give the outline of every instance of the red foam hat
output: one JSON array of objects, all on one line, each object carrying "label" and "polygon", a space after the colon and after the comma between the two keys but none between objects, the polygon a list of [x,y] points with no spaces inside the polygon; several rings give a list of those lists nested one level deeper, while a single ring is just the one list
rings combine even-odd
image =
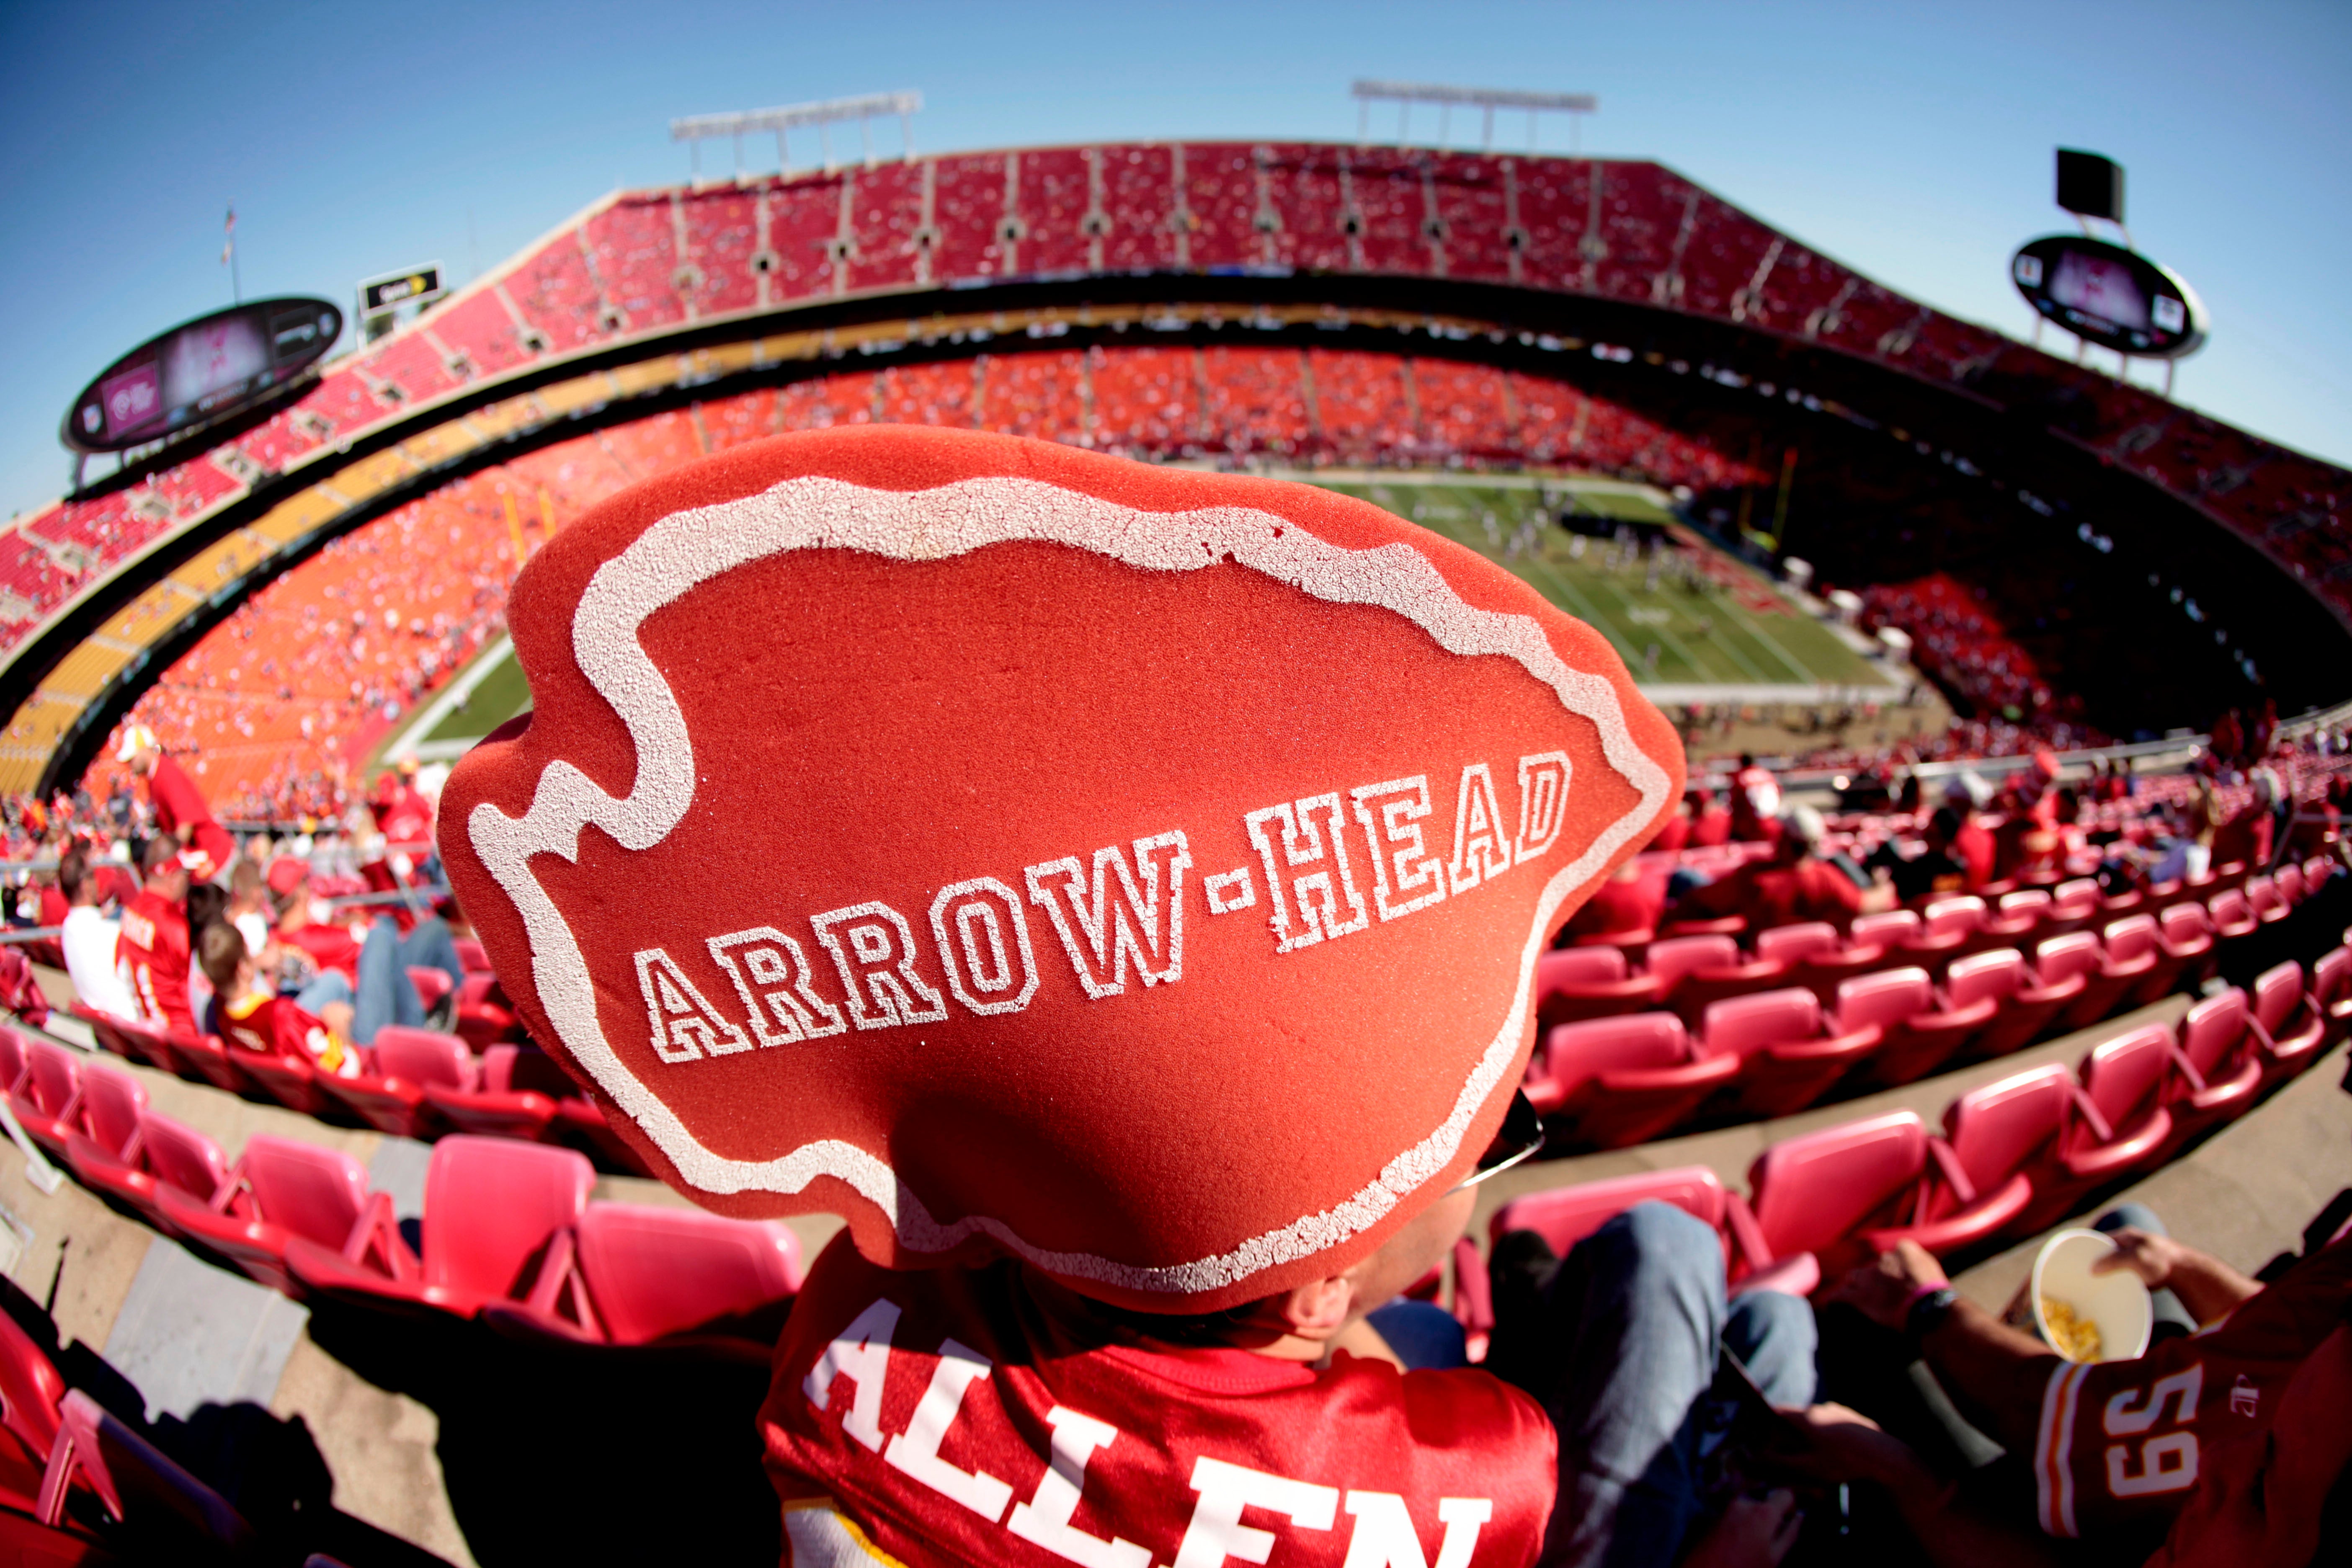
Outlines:
[{"label": "red foam hat", "polygon": [[1156,468],[1014,437],[887,426],[779,437],[622,492],[551,541],[515,584],[509,623],[537,706],[465,757],[446,785],[438,836],[455,889],[523,1017],[662,1177],[703,1205],[739,1215],[840,1212],[869,1258],[905,1268],[1014,1253],[1091,1295],[1149,1310],[1209,1310],[1342,1269],[1470,1170],[1501,1120],[1529,1055],[1535,961],[1574,907],[1664,821],[1682,785],[1682,747],[1604,640],[1493,563],[1368,504],[1306,486]]}]

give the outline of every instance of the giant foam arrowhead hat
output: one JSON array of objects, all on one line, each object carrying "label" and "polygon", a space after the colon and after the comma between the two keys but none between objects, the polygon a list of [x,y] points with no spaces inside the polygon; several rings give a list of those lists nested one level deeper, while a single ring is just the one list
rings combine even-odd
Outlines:
[{"label": "giant foam arrowhead hat", "polygon": [[509,621],[536,709],[467,754],[445,786],[439,839],[457,890],[524,1018],[661,1177],[703,1205],[740,1216],[835,1211],[874,1261],[905,1268],[1013,1253],[1096,1297],[1163,1311],[1232,1306],[1345,1268],[1470,1169],[1499,1122],[1529,1055],[1535,960],[1578,901],[1654,831],[1680,792],[1681,745],[1602,638],[1484,559],[1362,502],[1300,485],[1156,468],[1010,437],[876,426],[776,437],[620,493],[548,543],[514,585]]}]

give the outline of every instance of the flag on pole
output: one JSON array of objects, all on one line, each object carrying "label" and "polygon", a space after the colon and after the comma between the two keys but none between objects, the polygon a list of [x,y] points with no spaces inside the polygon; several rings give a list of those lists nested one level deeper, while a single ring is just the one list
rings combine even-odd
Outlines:
[{"label": "flag on pole", "polygon": [[233,205],[227,209],[225,224],[225,242],[221,259],[223,265],[228,265],[231,261],[233,255],[236,216]]}]

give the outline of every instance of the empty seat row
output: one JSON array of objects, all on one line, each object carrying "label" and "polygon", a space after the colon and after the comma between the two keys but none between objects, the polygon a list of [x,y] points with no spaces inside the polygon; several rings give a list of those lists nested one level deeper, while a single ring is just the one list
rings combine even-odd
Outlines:
[{"label": "empty seat row", "polygon": [[[372,1191],[366,1168],[351,1155],[297,1140],[256,1132],[233,1164],[212,1138],[147,1108],[145,1089],[131,1076],[96,1062],[81,1071],[79,1097],[60,1118],[22,1117],[28,1131],[57,1152],[84,1184],[138,1214],[153,1226],[297,1299],[320,1293],[386,1308],[446,1310],[467,1317],[496,1305],[518,1331],[590,1342],[635,1345],[705,1325],[751,1325],[797,1291],[802,1273],[798,1242],[782,1226],[726,1219],[695,1210],[587,1202],[594,1170],[580,1152],[500,1137],[450,1135],[434,1145],[419,1247],[411,1247],[386,1194]],[[27,1106],[45,1066],[68,1049],[0,1030],[0,1074],[15,1055],[25,1060],[12,1104]]]},{"label": "empty seat row", "polygon": [[157,1029],[76,1008],[101,1047],[130,1060],[331,1121],[365,1126],[394,1135],[429,1140],[453,1131],[532,1139],[580,1148],[620,1170],[643,1174],[643,1162],[556,1065],[534,1046],[494,1043],[478,1054],[461,1036],[427,1029],[386,1025],[362,1056],[366,1069],[349,1079],[318,1071],[305,1058],[258,1053],[230,1047],[219,1038]]},{"label": "empty seat row", "polygon": [[[1748,1198],[1730,1192],[1704,1166],[1650,1173],[1523,1195],[1503,1205],[1490,1220],[1489,1245],[1516,1228],[1538,1231],[1560,1255],[1618,1212],[1645,1200],[1669,1201],[1717,1226],[1726,1238],[1727,1275],[1736,1291],[1744,1281],[1827,1280],[1908,1238],[1944,1257],[2032,1236],[2074,1212],[2094,1197],[2149,1172],[2315,1060],[2352,1029],[2352,945],[2320,958],[2306,987],[2300,965],[2285,962],[2257,977],[2252,994],[2233,986],[2193,1006],[2178,1027],[2146,1024],[2099,1045],[2070,1073],[2061,1063],[2040,1066],[1962,1094],[1945,1110],[1940,1131],[1930,1131],[1916,1112],[1902,1110],[1781,1141],[1766,1149],[1750,1168]],[[1457,1254],[1457,1310],[1475,1333],[1484,1331],[1485,1284],[1474,1253]]]}]

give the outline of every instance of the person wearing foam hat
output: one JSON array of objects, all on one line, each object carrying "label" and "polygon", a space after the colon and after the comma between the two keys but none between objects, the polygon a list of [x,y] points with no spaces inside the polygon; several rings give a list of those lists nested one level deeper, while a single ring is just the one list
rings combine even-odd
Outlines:
[{"label": "person wearing foam hat", "polygon": [[132,723],[123,731],[117,751],[117,762],[146,780],[158,832],[180,841],[191,877],[199,881],[209,881],[235,858],[235,842],[213,816],[207,803],[182,768],[163,752],[154,733],[142,724]]},{"label": "person wearing foam hat", "polygon": [[[1534,965],[1566,917],[1665,819],[1683,784],[1680,745],[1603,640],[1487,561],[1360,501],[1297,485],[1145,467],[1036,441],[873,426],[773,438],[620,493],[549,542],[514,584],[509,624],[536,704],[464,758],[444,788],[438,841],[454,886],[521,1017],[657,1174],[701,1205],[740,1217],[838,1212],[848,1228],[815,1262],[781,1346],[762,1426],[792,1562],[1142,1565],[1289,1563],[1522,1563],[1604,1518],[1645,1479],[1619,1457],[1608,1408],[1551,1425],[1536,1401],[1475,1370],[1398,1373],[1359,1320],[1441,1260],[1469,1216],[1467,1181],[1540,1141],[1515,1090],[1531,1050]],[[1714,1236],[1675,1212],[1703,1249],[1712,1308],[1677,1315],[1704,1386],[1724,1312]],[[1646,1419],[1666,1444],[1696,1393],[1669,1379]],[[1582,1500],[1553,1518],[1562,1458]]]}]

